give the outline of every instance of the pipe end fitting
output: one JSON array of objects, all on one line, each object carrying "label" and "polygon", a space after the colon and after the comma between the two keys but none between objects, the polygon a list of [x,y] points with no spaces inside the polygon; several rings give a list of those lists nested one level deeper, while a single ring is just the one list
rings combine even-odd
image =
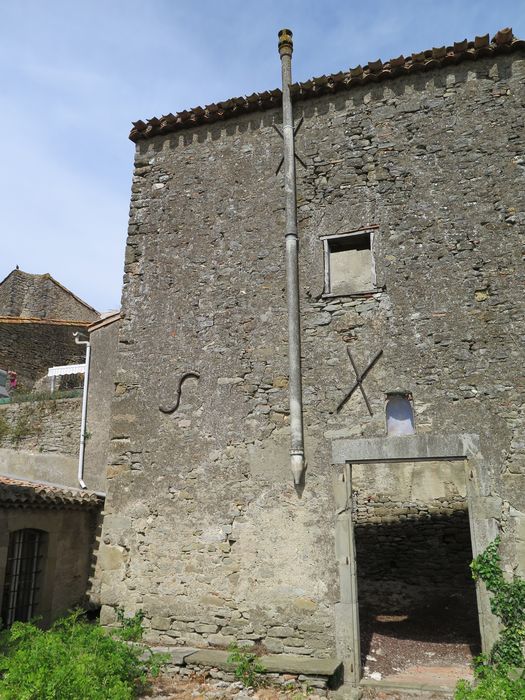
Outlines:
[{"label": "pipe end fitting", "polygon": [[279,41],[278,46],[280,56],[289,55],[291,56],[293,51],[293,41],[292,37],[293,35],[291,30],[284,28],[279,31],[278,34]]},{"label": "pipe end fitting", "polygon": [[303,479],[305,468],[305,462],[303,453],[291,453],[291,468],[295,485],[301,484]]}]

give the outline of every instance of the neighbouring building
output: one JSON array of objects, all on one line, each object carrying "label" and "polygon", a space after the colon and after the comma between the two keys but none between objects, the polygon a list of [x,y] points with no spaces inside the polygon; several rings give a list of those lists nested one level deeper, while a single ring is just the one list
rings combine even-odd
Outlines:
[{"label": "neighbouring building", "polygon": [[16,372],[19,389],[31,390],[36,381],[44,376],[50,366],[80,363],[84,360],[85,349],[74,342],[73,332],[87,333],[88,326],[100,318],[99,313],[48,274],[31,274],[16,268],[0,284],[0,368]]},{"label": "neighbouring building", "polygon": [[37,617],[44,626],[49,626],[56,618],[85,602],[89,578],[93,573],[94,562],[93,551],[96,535],[100,525],[100,514],[104,499],[98,494],[78,489],[21,479],[13,479],[0,475],[0,618],[3,625],[9,626],[15,621],[27,621]]},{"label": "neighbouring building", "polygon": [[[1,350],[9,359],[9,366],[30,383],[45,376],[49,366],[57,364],[85,363],[86,346],[75,344],[72,333],[76,330],[83,332],[93,345],[90,367],[92,379],[89,389],[88,406],[92,407],[82,460],[79,453],[80,443],[82,396],[62,398],[35,392],[5,400],[0,407],[0,615],[3,625],[39,617],[45,627],[76,605],[89,604],[88,593],[94,595],[93,577],[104,499],[108,424],[105,407],[112,393],[111,370],[117,342],[106,331],[96,332],[111,322],[113,315],[99,321],[99,314],[47,275],[30,275],[15,269],[0,288],[3,313],[23,314],[0,319],[0,335],[5,325],[13,333],[13,344]],[[79,475],[88,488],[81,488]],[[97,319],[94,324],[89,321],[90,316]]]},{"label": "neighbouring building", "polygon": [[359,645],[368,654],[371,636],[381,629],[401,643],[407,621],[425,638],[447,639],[467,619],[464,642],[489,648],[497,629],[481,585],[476,591],[469,575],[468,562],[500,532],[505,570],[522,574],[525,566],[525,472],[523,359],[524,321],[522,248],[525,219],[525,44],[505,29],[497,34],[368,65],[293,85],[297,153],[305,164],[297,166],[306,469],[304,484],[295,489],[289,467],[288,384],[284,253],[284,198],[280,158],[281,93],[277,89],[135,124],[131,133],[136,149],[110,436],[108,491],[99,564],[103,623],[113,624],[117,607],[143,611],[151,643],[225,647],[232,641],[260,644],[283,655],[342,659],[347,681],[357,684],[361,675]]}]

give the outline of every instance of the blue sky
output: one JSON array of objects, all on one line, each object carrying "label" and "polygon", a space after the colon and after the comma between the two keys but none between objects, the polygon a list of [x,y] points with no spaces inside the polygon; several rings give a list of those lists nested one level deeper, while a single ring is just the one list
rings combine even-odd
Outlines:
[{"label": "blue sky", "polygon": [[301,80],[368,62],[450,43],[512,26],[516,35],[525,38],[525,4],[517,0],[412,1],[278,0],[202,0],[193,3],[169,0],[0,0],[0,112],[2,120],[0,180],[2,243],[0,258],[0,280],[17,264],[26,272],[49,273],[101,311],[119,307],[134,145],[127,139],[131,122],[281,85],[276,43],[277,30],[287,26],[295,32],[294,79]]}]

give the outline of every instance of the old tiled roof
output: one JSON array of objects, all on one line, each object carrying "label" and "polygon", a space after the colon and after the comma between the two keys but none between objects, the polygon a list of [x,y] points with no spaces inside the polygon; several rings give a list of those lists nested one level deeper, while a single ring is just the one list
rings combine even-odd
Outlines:
[{"label": "old tiled roof", "polygon": [[84,327],[88,328],[92,322],[88,321],[41,318],[31,317],[0,316],[0,324],[19,325],[27,324],[46,325],[58,325],[63,326]]},{"label": "old tiled roof", "polygon": [[101,314],[102,318],[98,321],[94,322],[88,329],[89,333],[95,331],[112,324],[117,321],[121,320],[121,314],[119,310],[115,312],[109,312],[106,314]]},{"label": "old tiled roof", "polygon": [[[303,83],[297,83],[292,86],[292,93],[295,100],[303,100],[348,89],[371,82],[376,82],[422,71],[426,71],[450,65],[525,48],[525,41],[514,38],[511,27],[497,32],[491,41],[488,35],[477,37],[472,41],[463,40],[448,47],[444,46],[412,54],[408,57],[400,56],[384,63],[380,60],[370,62],[364,67],[358,66],[345,72],[314,78]],[[234,98],[224,101],[157,118],[152,118],[145,122],[141,120],[134,123],[129,137],[134,142],[196,126],[236,117],[251,112],[265,110],[280,106],[281,102],[281,90],[276,89],[244,97]]]},{"label": "old tiled roof", "polygon": [[31,509],[37,508],[56,509],[101,508],[104,502],[104,497],[100,494],[90,491],[38,482],[22,480],[0,475],[0,507],[7,507]]}]

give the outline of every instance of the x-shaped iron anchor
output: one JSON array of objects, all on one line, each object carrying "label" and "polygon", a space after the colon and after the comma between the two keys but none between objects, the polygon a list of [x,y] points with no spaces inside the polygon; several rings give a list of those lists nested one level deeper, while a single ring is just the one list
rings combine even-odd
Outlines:
[{"label": "x-shaped iron anchor", "polygon": [[[294,129],[294,139],[297,134],[304,120],[302,116]],[[295,157],[304,168],[308,167],[307,166],[298,154],[294,152]],[[275,173],[277,176],[284,162],[284,155],[280,161]],[[273,127],[278,134],[284,141],[284,137],[280,129],[273,123]]]},{"label": "x-shaped iron anchor", "polygon": [[352,395],[357,388],[359,387],[370,415],[373,416],[373,412],[362,383],[364,379],[384,352],[382,350],[378,351],[374,356],[365,370],[360,375],[349,348],[347,348],[347,352],[356,376],[356,381],[349,391],[337,407],[336,412],[339,413],[342,408]]}]

